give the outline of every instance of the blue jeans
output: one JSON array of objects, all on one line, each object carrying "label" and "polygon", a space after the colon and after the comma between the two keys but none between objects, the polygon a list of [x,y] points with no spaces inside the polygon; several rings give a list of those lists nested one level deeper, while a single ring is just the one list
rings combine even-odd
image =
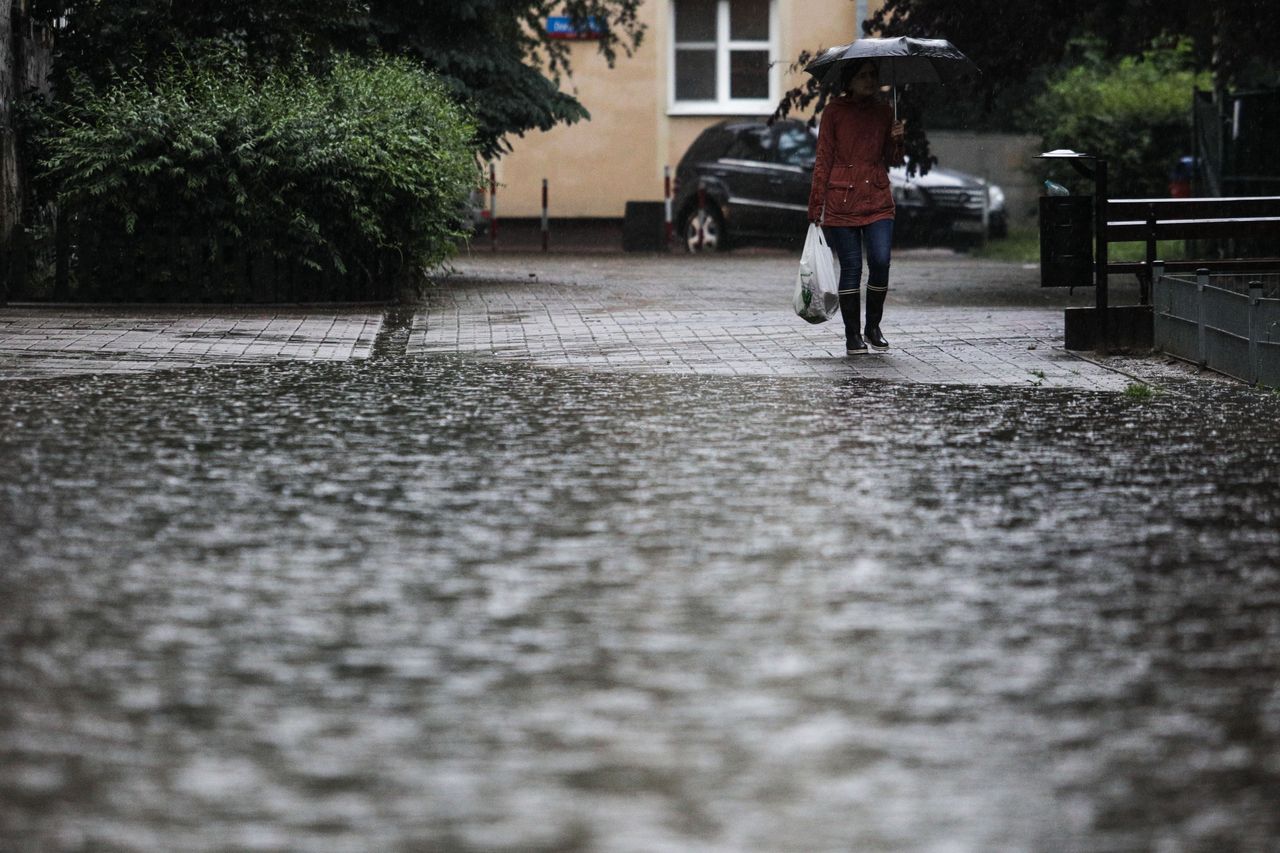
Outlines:
[{"label": "blue jeans", "polygon": [[828,243],[834,250],[840,262],[841,270],[838,286],[840,309],[848,343],[852,346],[858,342],[860,311],[860,285],[864,245],[868,270],[865,330],[867,334],[878,334],[888,288],[893,219],[879,220],[862,227],[833,226],[824,229]]},{"label": "blue jeans", "polygon": [[890,219],[883,219],[862,227],[850,227],[836,226],[823,228],[828,243],[834,250],[841,266],[839,289],[841,293],[857,293],[860,289],[864,243],[866,248],[866,258],[868,270],[868,286],[879,289],[887,287],[891,257],[891,246],[894,221]]}]

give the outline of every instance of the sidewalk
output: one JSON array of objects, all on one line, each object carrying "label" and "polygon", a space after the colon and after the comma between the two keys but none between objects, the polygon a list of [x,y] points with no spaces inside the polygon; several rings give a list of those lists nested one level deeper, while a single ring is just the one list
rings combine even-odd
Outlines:
[{"label": "sidewalk", "polygon": [[[1092,294],[1040,290],[1035,270],[1020,265],[976,260],[944,251],[907,252],[895,259],[884,329],[894,348],[888,353],[845,358],[839,319],[815,326],[798,319],[790,309],[794,260],[789,253],[762,251],[703,257],[676,255],[564,255],[475,253],[455,260],[453,273],[442,279],[415,312],[404,355],[410,357],[459,354],[581,370],[716,375],[851,377],[922,383],[1024,386],[1122,391],[1133,378],[1062,350],[1063,305],[1088,303]],[[367,359],[385,314],[378,307],[285,309],[202,306],[171,309],[129,306],[80,308],[18,306],[0,309],[0,379],[121,372],[287,361]]]},{"label": "sidewalk", "polygon": [[918,251],[895,260],[884,329],[894,348],[888,353],[846,358],[840,320],[813,326],[796,317],[790,307],[795,261],[785,251],[692,258],[679,255],[580,257],[477,254],[456,262],[459,273],[432,292],[414,320],[407,352],[412,355],[468,353],[547,366],[590,370],[715,375],[854,377],[923,383],[1051,387],[1107,391],[1124,390],[1134,379],[1062,350],[1063,306],[1087,303],[1092,294],[1040,290],[1036,271],[1014,264],[979,261],[946,251]]},{"label": "sidewalk", "polygon": [[302,360],[319,361],[367,358],[383,319],[383,312],[377,308],[337,311],[330,309],[275,309],[210,306],[176,308],[127,306],[61,307],[19,307],[0,308],[0,379],[104,373],[130,373],[220,365]]}]

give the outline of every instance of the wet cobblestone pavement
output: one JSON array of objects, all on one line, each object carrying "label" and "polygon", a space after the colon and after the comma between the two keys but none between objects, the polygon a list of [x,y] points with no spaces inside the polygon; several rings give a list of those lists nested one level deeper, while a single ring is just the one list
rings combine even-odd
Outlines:
[{"label": "wet cobblestone pavement", "polygon": [[894,349],[889,353],[846,359],[839,319],[815,326],[798,319],[789,308],[794,261],[785,255],[748,258],[689,259],[681,256],[656,258],[628,266],[606,257],[571,260],[533,256],[517,258],[480,256],[459,264],[463,274],[430,294],[425,309],[417,314],[408,350],[413,354],[469,352],[544,365],[594,370],[707,375],[859,377],[942,384],[1023,385],[1123,390],[1131,379],[1079,359],[1062,350],[1062,307],[997,306],[962,304],[1015,278],[1026,288],[1027,274],[1016,266],[965,261],[962,284],[975,292],[959,300],[938,284],[956,271],[955,256],[929,257],[898,265],[906,269],[891,292],[886,325]]},{"label": "wet cobblestone pavement", "polygon": [[328,361],[367,357],[382,322],[381,309],[334,312],[297,309],[176,308],[126,309],[25,307],[0,309],[0,379],[79,374],[133,373],[149,371],[284,360]]},{"label": "wet cobblestone pavement", "polygon": [[[567,346],[426,352],[440,316],[498,289],[490,268],[417,312],[392,312],[365,358],[21,379],[0,384],[0,850],[864,851],[1271,851],[1280,829],[1280,396],[1200,379],[1150,358],[1116,363],[1151,383],[1174,377],[1152,396],[1118,393],[1097,374],[1132,379],[1086,360],[1063,387],[1007,381],[878,381],[824,360],[779,374],[565,364]],[[925,287],[901,298],[901,340],[917,314],[975,315],[980,305],[930,305]],[[547,273],[511,297],[513,304],[545,289]],[[1003,308],[1059,318],[1061,309]]]}]

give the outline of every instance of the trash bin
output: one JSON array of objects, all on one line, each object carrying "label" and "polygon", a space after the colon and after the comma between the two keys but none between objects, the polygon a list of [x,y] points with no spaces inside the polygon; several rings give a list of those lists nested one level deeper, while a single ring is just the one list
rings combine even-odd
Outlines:
[{"label": "trash bin", "polygon": [[1094,196],[1042,196],[1039,200],[1039,216],[1041,283],[1042,287],[1063,287],[1092,286],[1094,282],[1093,232]]},{"label": "trash bin", "polygon": [[1188,155],[1180,158],[1170,171],[1169,180],[1169,196],[1173,198],[1187,198],[1191,197],[1197,170],[1196,158]]},{"label": "trash bin", "polygon": [[666,249],[665,219],[665,206],[663,202],[626,201],[623,229],[623,251],[628,252],[654,252]]}]

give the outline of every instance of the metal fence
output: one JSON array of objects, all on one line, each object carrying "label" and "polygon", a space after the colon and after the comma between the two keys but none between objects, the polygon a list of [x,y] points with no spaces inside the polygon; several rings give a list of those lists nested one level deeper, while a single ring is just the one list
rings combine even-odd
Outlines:
[{"label": "metal fence", "polygon": [[1154,343],[1155,349],[1245,381],[1274,388],[1280,387],[1280,274],[1212,274],[1205,269],[1194,275],[1168,275],[1158,268],[1154,277]]},{"label": "metal fence", "polygon": [[59,219],[53,207],[36,211],[39,219],[17,233],[8,299],[15,301],[96,302],[266,303],[297,302],[382,302],[395,300],[405,272],[399,254],[389,251],[356,259],[341,273],[330,266],[317,269],[298,260],[305,254],[301,246],[293,256],[277,249],[289,245],[282,237],[273,244],[271,240],[182,234],[160,224],[140,225],[131,233],[99,223],[83,223],[73,216]]},{"label": "metal fence", "polygon": [[1199,161],[1197,194],[1228,197],[1273,195],[1280,194],[1280,172],[1274,154],[1274,142],[1280,129],[1280,88],[1242,92],[1211,92],[1198,90],[1194,91],[1192,112],[1195,146]]}]

